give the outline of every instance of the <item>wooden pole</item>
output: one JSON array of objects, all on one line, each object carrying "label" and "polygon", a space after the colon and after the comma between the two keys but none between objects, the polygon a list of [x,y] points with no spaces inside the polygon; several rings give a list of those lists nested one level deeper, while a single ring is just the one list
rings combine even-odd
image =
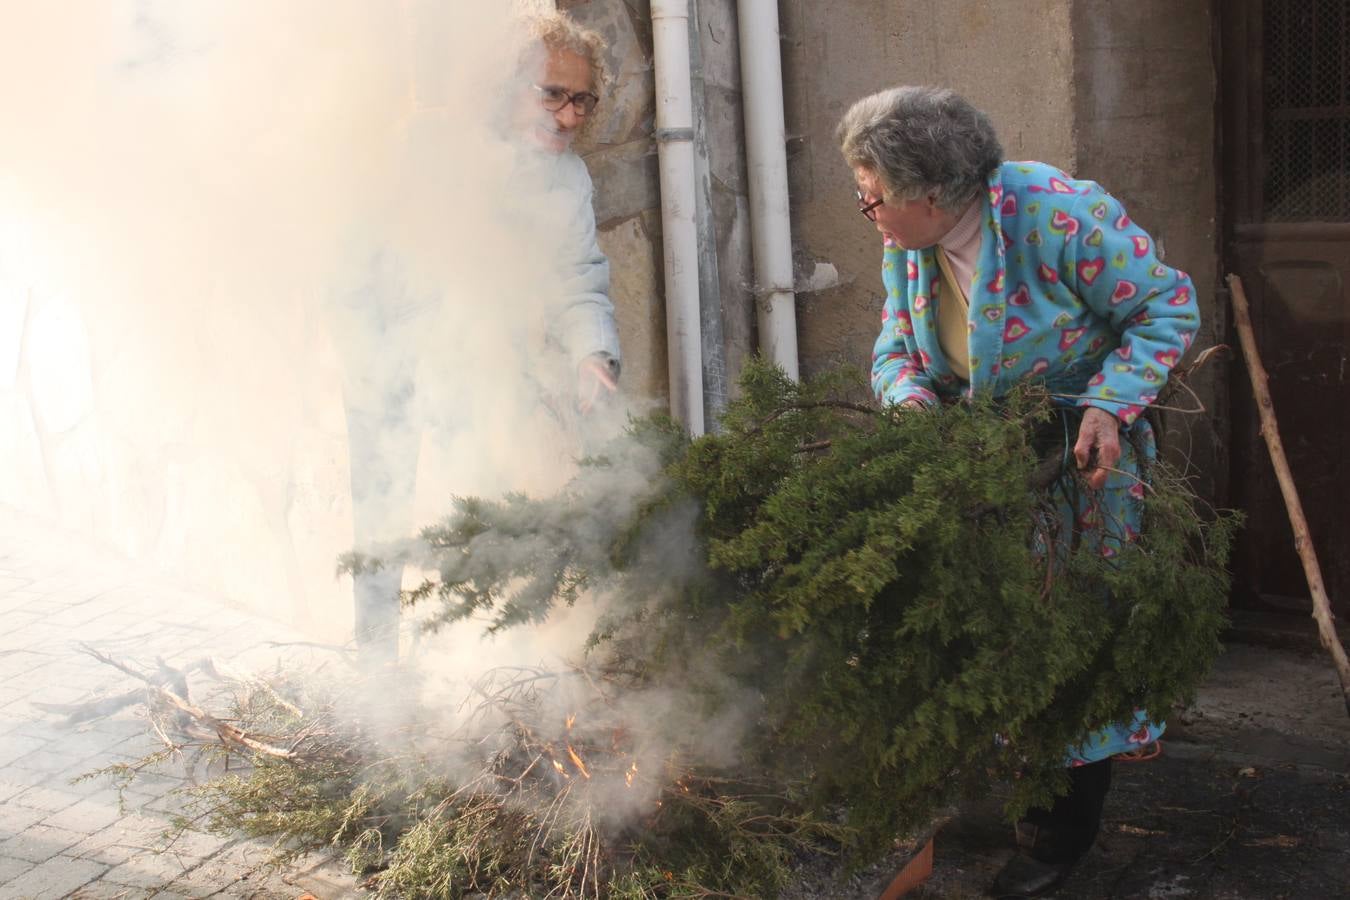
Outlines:
[{"label": "wooden pole", "polygon": [[1230,273],[1227,277],[1238,335],[1247,364],[1261,423],[1260,432],[1267,445],[1287,509],[1294,534],[1296,548],[1303,566],[1313,602],[1312,614],[1317,623],[1321,642],[1332,656],[1339,677],[1347,712],[1350,716],[1350,660],[1336,633],[1333,617],[1311,537],[1279,434],[1276,417],[1268,386],[1268,378],[1256,347],[1248,303],[1239,276]]}]

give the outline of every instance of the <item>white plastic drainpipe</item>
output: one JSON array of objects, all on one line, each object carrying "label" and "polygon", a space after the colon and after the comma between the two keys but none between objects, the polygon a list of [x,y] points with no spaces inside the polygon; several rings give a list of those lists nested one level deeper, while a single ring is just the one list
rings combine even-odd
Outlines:
[{"label": "white plastic drainpipe", "polygon": [[779,24],[777,0],[738,0],[737,8],[743,105],[760,350],[795,380],[799,377],[798,355],[789,206]]},{"label": "white plastic drainpipe", "polygon": [[654,136],[658,146],[663,238],[670,401],[672,415],[695,437],[705,432],[701,357],[698,252],[696,224],[695,161],[687,0],[651,0],[655,71],[656,127]]}]

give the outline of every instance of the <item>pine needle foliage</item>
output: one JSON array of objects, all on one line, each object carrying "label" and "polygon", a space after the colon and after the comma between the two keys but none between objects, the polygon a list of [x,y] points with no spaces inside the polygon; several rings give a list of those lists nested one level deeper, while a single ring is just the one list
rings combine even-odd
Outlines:
[{"label": "pine needle foliage", "polygon": [[[1142,535],[1110,559],[1100,552],[1100,536],[1063,529],[1056,509],[1083,486],[1063,463],[1070,425],[1035,388],[926,411],[882,413],[860,397],[859,381],[838,372],[799,386],[767,363],[750,364],[720,432],[686,444],[671,425],[644,421],[609,455],[593,460],[567,490],[553,499],[463,500],[454,515],[424,533],[426,551],[413,560],[439,573],[408,598],[413,605],[438,598],[443,621],[486,614],[496,629],[545,618],[556,604],[572,604],[583,590],[601,595],[606,612],[596,633],[597,650],[649,683],[677,684],[706,715],[755,695],[746,717],[744,765],[777,778],[808,777],[807,808],[822,816],[842,807],[861,848],[876,849],[960,796],[986,793],[992,780],[1016,779],[1011,814],[1061,789],[1066,748],[1142,706],[1159,719],[1190,697],[1218,652],[1228,585],[1225,567],[1236,521],[1233,513],[1200,513],[1186,482],[1160,461],[1147,466]],[[682,547],[677,536],[689,528],[696,539]]]},{"label": "pine needle foliage", "polygon": [[[184,806],[169,837],[190,829],[268,839],[273,845],[272,865],[282,865],[315,850],[337,850],[375,896],[384,898],[541,897],[641,900],[670,897],[755,897],[771,895],[787,884],[798,855],[841,844],[847,829],[813,819],[791,793],[795,786],[724,778],[694,771],[668,749],[649,771],[650,755],[638,755],[623,732],[604,719],[604,691],[594,690],[585,699],[562,687],[568,677],[591,684],[605,673],[491,669],[473,688],[484,702],[449,728],[444,711],[410,706],[377,723],[366,711],[372,697],[386,697],[400,680],[286,675],[267,696],[236,702],[228,717],[249,728],[269,722],[268,740],[295,748],[294,755],[280,756],[194,745],[227,771],[182,790]],[[561,694],[570,694],[565,706],[595,724],[589,728],[552,722]]]}]

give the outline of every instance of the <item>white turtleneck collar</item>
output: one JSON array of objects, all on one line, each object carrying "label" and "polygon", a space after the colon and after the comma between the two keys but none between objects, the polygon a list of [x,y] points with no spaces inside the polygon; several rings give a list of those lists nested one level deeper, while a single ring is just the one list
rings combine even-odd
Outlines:
[{"label": "white turtleneck collar", "polygon": [[982,233],[981,222],[983,206],[978,196],[965,210],[952,228],[938,242],[952,266],[953,270],[961,285],[969,287],[978,260],[982,242]]}]

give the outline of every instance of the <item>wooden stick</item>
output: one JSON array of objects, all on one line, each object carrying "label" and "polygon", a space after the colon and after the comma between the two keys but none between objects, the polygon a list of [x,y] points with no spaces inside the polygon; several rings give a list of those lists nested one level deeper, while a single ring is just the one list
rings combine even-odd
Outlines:
[{"label": "wooden stick", "polygon": [[1332,656],[1339,677],[1347,712],[1350,716],[1350,660],[1336,633],[1333,616],[1310,534],[1279,434],[1277,422],[1269,390],[1267,374],[1257,351],[1247,300],[1239,277],[1230,273],[1227,278],[1239,338],[1247,364],[1261,423],[1260,432],[1266,442],[1289,515],[1295,538],[1295,546],[1303,566],[1313,602],[1312,615],[1317,622],[1321,643]]}]

